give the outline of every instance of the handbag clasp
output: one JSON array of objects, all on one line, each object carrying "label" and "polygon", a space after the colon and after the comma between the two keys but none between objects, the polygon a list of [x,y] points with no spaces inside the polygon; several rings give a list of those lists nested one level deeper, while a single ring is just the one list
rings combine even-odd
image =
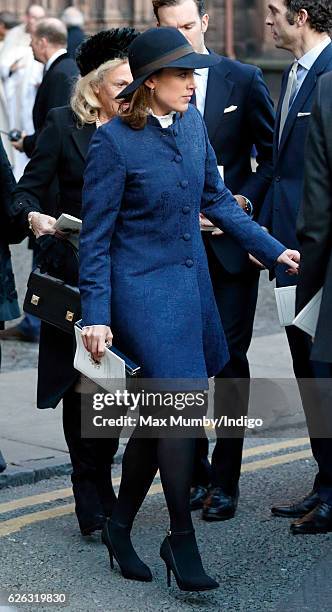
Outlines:
[{"label": "handbag clasp", "polygon": [[31,304],[32,304],[36,306],[38,305],[40,298],[40,297],[34,294],[33,294],[31,298]]},{"label": "handbag clasp", "polygon": [[74,318],[74,313],[70,311],[67,311],[65,319],[70,322],[72,322]]}]

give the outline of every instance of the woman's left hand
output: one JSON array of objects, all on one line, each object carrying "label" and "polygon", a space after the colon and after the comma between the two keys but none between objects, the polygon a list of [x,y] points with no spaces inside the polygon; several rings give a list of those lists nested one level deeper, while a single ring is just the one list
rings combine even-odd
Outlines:
[{"label": "woman's left hand", "polygon": [[291,275],[297,275],[299,270],[300,256],[301,258],[300,253],[296,250],[287,249],[278,257],[277,262],[288,266],[287,273]]}]

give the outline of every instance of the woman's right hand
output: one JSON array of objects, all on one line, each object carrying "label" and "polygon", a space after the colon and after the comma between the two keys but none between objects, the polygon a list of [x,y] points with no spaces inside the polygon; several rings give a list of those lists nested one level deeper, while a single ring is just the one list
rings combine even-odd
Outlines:
[{"label": "woman's right hand", "polygon": [[113,335],[109,326],[103,325],[92,325],[83,327],[82,334],[83,343],[87,351],[91,353],[92,356],[95,361],[100,361],[103,356],[105,352],[106,344],[112,345]]},{"label": "woman's right hand", "polygon": [[36,238],[38,238],[46,234],[55,235],[56,231],[55,226],[56,220],[54,217],[37,212],[30,212],[28,218],[28,219],[31,224],[32,229],[34,234]]}]

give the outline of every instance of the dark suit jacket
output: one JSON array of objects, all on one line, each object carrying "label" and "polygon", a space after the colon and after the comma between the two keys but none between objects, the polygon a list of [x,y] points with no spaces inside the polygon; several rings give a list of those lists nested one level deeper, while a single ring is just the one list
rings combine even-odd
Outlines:
[{"label": "dark suit jacket", "polygon": [[70,58],[68,54],[64,54],[55,60],[46,73],[38,90],[33,109],[33,120],[35,133],[24,138],[23,145],[24,151],[28,157],[32,157],[38,135],[45,124],[47,113],[53,108],[62,106],[68,104],[75,80],[78,75],[78,69],[76,64],[72,58]]},{"label": "dark suit jacket", "polygon": [[[51,110],[48,115],[45,126],[38,139],[33,156],[15,190],[11,210],[11,216],[19,231],[28,232],[27,216],[30,211],[35,210],[42,212],[46,193],[51,182],[56,176],[59,184],[59,196],[56,214],[56,218],[63,212],[79,217],[81,216],[81,202],[85,161],[90,140],[95,130],[95,125],[87,125],[82,128],[77,128],[77,120],[69,106]],[[41,332],[38,371],[38,385],[37,402],[39,408],[55,407],[62,398],[64,393],[76,380],[78,373],[73,367],[73,337],[47,324],[42,324]],[[44,236],[37,241],[42,251],[41,264],[51,275],[61,278],[71,285],[77,284],[77,263],[73,259],[71,250],[66,249],[66,243],[50,236]]]},{"label": "dark suit jacket", "polygon": [[[204,118],[207,126],[209,138],[217,157],[218,165],[224,166],[225,183],[232,193],[244,195],[252,201],[256,219],[271,182],[273,173],[272,158],[272,149],[274,122],[274,110],[271,98],[259,68],[222,57],[221,62],[209,70]],[[210,243],[219,260],[228,272],[235,274],[241,272],[248,263],[248,255],[228,236],[215,237],[204,235],[204,239]],[[257,173],[253,173],[251,167],[251,153],[254,144],[256,148],[258,165]],[[224,112],[229,107],[238,107],[231,112]]]},{"label": "dark suit jacket", "polygon": [[0,137],[0,326],[3,321],[14,319],[20,315],[15,287],[14,277],[12,269],[10,251],[8,246],[9,238],[9,224],[8,213],[10,206],[11,193],[15,185],[15,181],[7,156]]},{"label": "dark suit jacket", "polygon": [[84,41],[86,37],[84,31],[78,26],[69,26],[68,29],[68,33],[67,50],[68,54],[71,58],[75,59],[76,51],[80,44]]},{"label": "dark suit jacket", "polygon": [[297,311],[303,308],[319,289],[324,286],[321,308],[312,354],[314,360],[332,362],[332,326],[331,322],[332,304],[332,133],[331,129],[332,121],[332,73],[322,76],[317,85],[317,95],[312,112],[305,155],[305,167],[304,196],[297,223],[297,234],[302,253],[301,268],[297,290]]},{"label": "dark suit jacket", "polygon": [[[322,52],[310,70],[296,97],[288,115],[282,136],[280,147],[278,147],[280,118],[282,103],[285,93],[290,67],[285,73],[283,78],[281,95],[277,111],[276,128],[274,140],[274,179],[263,206],[259,220],[261,224],[267,226],[273,235],[289,248],[298,249],[299,245],[296,235],[296,222],[300,204],[302,199],[305,155],[305,145],[310,116],[315,95],[317,82],[319,76],[332,70],[332,43]],[[282,286],[296,284],[296,277],[289,277],[282,266],[276,266],[277,283]]]}]

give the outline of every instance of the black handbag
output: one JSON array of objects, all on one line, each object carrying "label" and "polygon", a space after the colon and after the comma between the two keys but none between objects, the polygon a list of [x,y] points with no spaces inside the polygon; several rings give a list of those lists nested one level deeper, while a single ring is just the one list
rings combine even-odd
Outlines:
[{"label": "black handbag", "polygon": [[25,312],[35,316],[43,321],[52,325],[67,333],[74,333],[74,325],[81,317],[81,306],[79,289],[65,283],[65,282],[46,273],[42,273],[38,267],[30,274],[27,286],[27,291],[23,306]]}]

